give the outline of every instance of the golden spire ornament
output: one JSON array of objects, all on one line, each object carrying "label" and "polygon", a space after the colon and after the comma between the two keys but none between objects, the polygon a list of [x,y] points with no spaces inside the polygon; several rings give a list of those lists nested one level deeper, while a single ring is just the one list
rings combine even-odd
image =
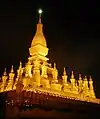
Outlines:
[{"label": "golden spire ornament", "polygon": [[63,76],[64,75],[65,77],[66,74],[66,70],[64,66]]},{"label": "golden spire ornament", "polygon": [[22,62],[20,61],[19,69],[23,68],[22,67]]},{"label": "golden spire ornament", "polygon": [[90,92],[90,97],[96,98],[93,86],[93,82],[91,76],[90,76],[89,80],[89,84],[90,88],[89,86]]},{"label": "golden spire ornament", "polygon": [[41,15],[43,11],[41,10],[43,9],[39,9],[38,11],[39,15],[39,22],[41,25]]},{"label": "golden spire ornament", "polygon": [[93,83],[91,75],[89,79],[90,90],[93,90]]},{"label": "golden spire ornament", "polygon": [[64,84],[68,83],[67,82],[67,78],[68,76],[66,74],[66,70],[64,66],[63,77],[62,75],[63,83]]},{"label": "golden spire ornament", "polygon": [[79,92],[81,92],[83,87],[82,88],[83,84],[81,83],[83,83],[81,74],[79,74],[79,78],[78,82],[79,86],[78,89],[79,87]]},{"label": "golden spire ornament", "polygon": [[82,80],[82,77],[80,73],[79,76],[79,80]]},{"label": "golden spire ornament", "polygon": [[87,81],[87,76],[85,76],[84,81]]},{"label": "golden spire ornament", "polygon": [[13,79],[15,75],[13,66],[12,64],[11,70],[9,74],[9,78],[12,79]]},{"label": "golden spire ornament", "polygon": [[71,79],[74,79],[74,75],[73,70],[71,74]]},{"label": "golden spire ornament", "polygon": [[11,68],[11,73],[15,72],[14,71],[13,64]]},{"label": "golden spire ornament", "polygon": [[56,63],[54,63],[54,69],[56,69]]},{"label": "golden spire ornament", "polygon": [[90,75],[89,80],[92,81],[92,77]]},{"label": "golden spire ornament", "polygon": [[2,75],[6,76],[7,75],[6,68],[4,70],[4,74]]}]

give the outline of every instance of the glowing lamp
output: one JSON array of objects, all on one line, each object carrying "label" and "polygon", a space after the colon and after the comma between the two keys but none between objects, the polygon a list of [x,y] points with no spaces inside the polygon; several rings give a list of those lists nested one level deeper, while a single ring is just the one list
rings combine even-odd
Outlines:
[{"label": "glowing lamp", "polygon": [[43,9],[39,9],[38,12],[40,15],[41,15],[43,11],[41,10]]}]

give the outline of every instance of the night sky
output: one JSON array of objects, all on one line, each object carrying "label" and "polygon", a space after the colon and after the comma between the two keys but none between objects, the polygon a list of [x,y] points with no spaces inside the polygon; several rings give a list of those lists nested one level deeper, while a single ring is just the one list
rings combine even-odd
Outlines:
[{"label": "night sky", "polygon": [[7,71],[9,71],[11,67],[12,63],[14,65],[15,69],[18,67],[20,60],[24,64],[27,59],[29,55],[29,48],[31,44],[32,39],[35,33],[36,28],[36,24],[38,21],[38,15],[37,11],[39,7],[43,9],[42,21],[44,25],[44,34],[46,38],[49,51],[48,57],[49,57],[51,62],[55,62],[57,63],[57,67],[59,70],[59,74],[62,74],[63,70],[63,67],[66,66],[66,69],[70,74],[71,70],[74,70],[75,74],[82,73],[85,77],[85,75],[89,76],[90,75],[92,76],[97,97],[99,97],[100,98],[100,63],[100,17],[100,9],[97,2],[96,1],[88,0],[83,2],[75,1],[60,2],[57,1],[59,0],[51,0],[48,2],[44,1],[40,2],[38,0],[34,0],[31,2],[9,2],[0,2],[0,74],[1,76],[3,72],[5,67],[7,67]]}]

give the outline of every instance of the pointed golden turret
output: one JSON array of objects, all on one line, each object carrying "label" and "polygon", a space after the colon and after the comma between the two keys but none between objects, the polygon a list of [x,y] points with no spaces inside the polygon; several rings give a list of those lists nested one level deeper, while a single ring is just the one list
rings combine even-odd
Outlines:
[{"label": "pointed golden turret", "polygon": [[56,63],[54,63],[54,68],[52,68],[52,75],[51,86],[51,90],[59,90],[60,91],[61,90],[61,86],[58,82],[58,71],[56,67]]},{"label": "pointed golden turret", "polygon": [[88,82],[87,77],[86,75],[83,81],[83,88],[88,89]]},{"label": "pointed golden turret", "polygon": [[89,86],[90,92],[90,97],[96,98],[93,86],[93,81],[90,75],[89,84],[90,88]]},{"label": "pointed golden turret", "polygon": [[17,71],[17,77],[20,78],[22,77],[23,70],[22,66],[22,62],[20,61],[19,69]]},{"label": "pointed golden turret", "polygon": [[54,61],[54,68],[56,71],[56,63]]},{"label": "pointed golden turret", "polygon": [[87,81],[87,76],[85,76],[84,81]]},{"label": "pointed golden turret", "polygon": [[43,28],[42,30],[43,24],[41,22],[41,18],[42,10],[39,10],[39,22],[38,22],[36,31],[35,36],[34,36],[31,44],[31,48],[29,48],[30,55],[33,57],[33,60],[38,57],[40,59],[44,61],[47,61],[49,59],[45,57],[48,53],[48,50],[45,38],[43,34]]},{"label": "pointed golden turret", "polygon": [[83,95],[85,96],[89,96],[89,90],[87,77],[85,76],[84,80],[83,81]]},{"label": "pointed golden turret", "polygon": [[57,81],[58,73],[58,71],[56,67],[56,63],[54,63],[54,70],[52,72],[53,78],[56,82]]},{"label": "pointed golden turret", "polygon": [[6,69],[5,67],[4,72],[2,77],[5,77],[3,76],[7,77],[7,74]]},{"label": "pointed golden turret", "polygon": [[66,73],[66,70],[64,66],[64,70],[63,74],[65,77]]},{"label": "pointed golden turret", "polygon": [[22,62],[20,61],[19,69],[22,69]]},{"label": "pointed golden turret", "polygon": [[17,71],[17,77],[15,78],[15,82],[13,88],[15,91],[16,87],[16,86],[18,82],[20,77],[22,77],[22,73],[23,71],[22,66],[22,62],[20,60],[20,64],[19,67]]},{"label": "pointed golden turret", "polygon": [[14,78],[15,74],[14,71],[13,66],[12,64],[11,70],[9,74],[9,77],[8,84],[6,88],[6,90],[12,90],[13,88]]},{"label": "pointed golden turret", "polygon": [[2,77],[2,81],[1,92],[5,91],[6,84],[7,82],[6,83],[8,76],[7,77],[6,67],[5,69]]},{"label": "pointed golden turret", "polygon": [[83,83],[81,74],[79,74],[79,78],[78,82],[79,86],[78,89],[79,87],[79,92],[83,91],[82,90],[82,84],[83,86],[82,82]]},{"label": "pointed golden turret", "polygon": [[71,76],[70,80],[72,85],[75,85],[75,80],[73,71],[71,72]]},{"label": "pointed golden turret", "polygon": [[24,86],[23,83],[23,79],[22,75],[23,73],[22,62],[20,61],[19,69],[17,71],[17,76],[14,87],[14,90],[16,86],[16,91],[18,94],[22,91]]},{"label": "pointed golden turret", "polygon": [[68,83],[67,82],[67,78],[68,76],[66,74],[66,70],[64,66],[63,77],[62,75],[63,83],[64,84]]},{"label": "pointed golden turret", "polygon": [[93,81],[90,75],[89,82],[90,86],[90,90],[93,90]]},{"label": "pointed golden turret", "polygon": [[4,70],[3,76],[6,76],[7,75],[6,68]]},{"label": "pointed golden turret", "polygon": [[40,44],[44,46],[45,47],[47,47],[46,41],[44,36],[43,33],[43,28],[42,30],[43,24],[41,23],[41,19],[42,9],[40,14],[40,10],[38,11],[39,13],[39,20],[37,26],[36,33],[33,39],[31,46],[34,46],[36,44]]},{"label": "pointed golden turret", "polygon": [[79,80],[82,80],[82,77],[80,73],[79,76]]},{"label": "pointed golden turret", "polygon": [[12,64],[11,70],[9,74],[9,79],[14,79],[15,74],[14,71],[13,65]]},{"label": "pointed golden turret", "polygon": [[18,82],[22,82],[22,72],[23,74],[22,62],[20,60],[20,64],[19,67],[17,71],[17,79],[16,77],[15,82],[13,88],[14,89],[16,89],[16,86]]},{"label": "pointed golden turret", "polygon": [[75,80],[73,70],[71,73],[71,79],[70,77],[71,85],[71,90],[74,91],[76,90],[75,84]]},{"label": "pointed golden turret", "polygon": [[11,68],[11,73],[15,72],[14,71],[13,64]]},{"label": "pointed golden turret", "polygon": [[74,75],[73,70],[71,74],[71,79],[74,79]]}]

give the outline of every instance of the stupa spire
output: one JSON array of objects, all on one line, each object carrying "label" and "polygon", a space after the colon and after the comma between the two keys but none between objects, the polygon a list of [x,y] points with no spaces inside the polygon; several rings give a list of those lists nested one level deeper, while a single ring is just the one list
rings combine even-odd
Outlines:
[{"label": "stupa spire", "polygon": [[37,34],[43,34],[43,28],[42,30],[43,25],[41,21],[41,19],[42,9],[40,9],[38,10],[39,18],[37,26],[36,33]]},{"label": "stupa spire", "polygon": [[41,22],[42,9],[40,9],[38,10],[39,18],[36,30],[35,36],[33,38],[31,46],[36,46],[34,45],[40,44],[45,47],[46,47],[46,42],[45,38],[43,34],[43,24]]},{"label": "stupa spire", "polygon": [[39,9],[38,11],[39,15],[39,19],[38,24],[41,24],[41,19],[42,9]]},{"label": "stupa spire", "polygon": [[48,60],[48,58],[44,57],[48,54],[48,50],[46,40],[43,33],[43,24],[41,22],[42,9],[39,9],[38,11],[39,17],[38,24],[37,24],[35,36],[34,36],[32,41],[31,46],[29,49],[30,55],[35,57],[39,56],[37,57],[42,57],[40,59],[44,60]]}]

